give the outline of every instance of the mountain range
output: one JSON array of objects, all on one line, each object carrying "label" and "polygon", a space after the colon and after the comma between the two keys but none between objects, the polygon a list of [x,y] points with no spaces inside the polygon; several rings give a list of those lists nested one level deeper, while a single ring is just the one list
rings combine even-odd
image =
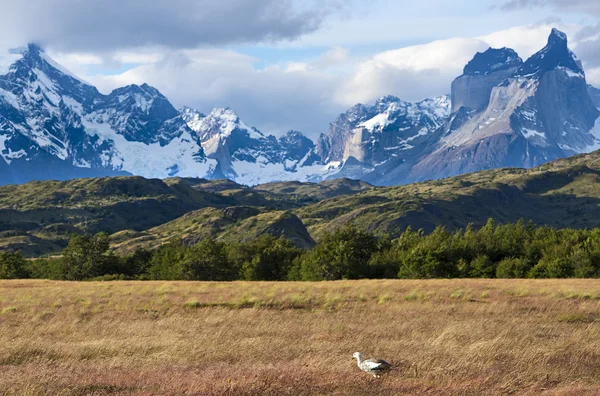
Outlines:
[{"label": "mountain range", "polygon": [[220,108],[205,114],[188,107],[178,110],[156,89],[145,84],[119,88],[106,95],[60,66],[37,45],[12,50],[2,58],[0,72],[0,184],[14,184],[34,180],[126,175],[137,175],[150,178],[189,177],[215,179],[226,178],[248,186],[274,181],[317,181],[343,177],[363,180],[376,185],[393,185],[447,177],[475,171],[504,167],[533,167],[556,159],[600,149],[600,126],[596,122],[600,114],[600,91],[587,84],[582,64],[568,47],[567,36],[554,28],[545,47],[524,62],[512,48],[492,49],[476,54],[450,86],[450,94],[411,104],[393,96],[380,97],[373,105],[358,104],[339,116],[315,142],[296,130],[279,137],[265,134],[243,122],[232,109]]}]

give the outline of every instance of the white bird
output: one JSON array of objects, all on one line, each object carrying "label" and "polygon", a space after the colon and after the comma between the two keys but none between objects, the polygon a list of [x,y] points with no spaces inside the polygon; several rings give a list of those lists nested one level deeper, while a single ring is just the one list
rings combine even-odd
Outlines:
[{"label": "white bird", "polygon": [[384,360],[378,359],[363,359],[362,353],[356,352],[353,355],[353,359],[357,359],[357,363],[359,368],[363,371],[372,375],[376,378],[381,378],[381,374],[382,374],[388,371],[392,368],[392,365]]}]

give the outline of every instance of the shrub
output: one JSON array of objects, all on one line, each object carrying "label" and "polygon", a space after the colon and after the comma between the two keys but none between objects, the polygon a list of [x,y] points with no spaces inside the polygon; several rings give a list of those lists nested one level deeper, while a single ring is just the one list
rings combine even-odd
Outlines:
[{"label": "shrub", "polygon": [[0,252],[0,279],[21,279],[29,277],[29,273],[27,269],[27,263],[24,257],[20,253],[10,252]]}]

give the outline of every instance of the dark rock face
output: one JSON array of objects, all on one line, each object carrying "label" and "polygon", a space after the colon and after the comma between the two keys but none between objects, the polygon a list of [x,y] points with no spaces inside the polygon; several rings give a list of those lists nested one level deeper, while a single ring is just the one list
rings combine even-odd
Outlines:
[{"label": "dark rock face", "polygon": [[301,133],[297,131],[289,131],[287,134],[279,139],[279,144],[282,148],[284,152],[283,154],[286,159],[298,161],[302,159],[310,152],[315,149],[315,145],[312,140],[306,137]]},{"label": "dark rock face", "polygon": [[518,55],[514,50],[508,48],[496,49],[490,48],[482,53],[477,53],[471,61],[465,66],[463,75],[473,76],[486,75],[505,70],[509,70],[520,67],[523,63],[522,59]]},{"label": "dark rock face", "polygon": [[486,108],[489,103],[491,93],[493,88],[501,83],[509,77],[523,64],[522,60],[514,50],[506,48],[498,49],[491,48],[483,53],[477,53],[464,69],[463,75],[454,80],[451,87],[452,107],[452,112],[457,112],[462,106],[470,110],[480,111]]},{"label": "dark rock face", "polygon": [[590,85],[587,86],[589,96],[596,108],[600,109],[600,89],[598,89]]},{"label": "dark rock face", "polygon": [[[436,147],[423,157],[410,170],[408,181],[424,180],[501,167],[533,167],[552,160],[590,151],[600,146],[600,140],[591,132],[600,114],[590,95],[596,92],[588,87],[581,64],[567,46],[567,36],[554,29],[549,37],[547,46],[530,58],[517,69],[513,67],[486,74],[482,72],[474,76],[464,75],[453,82],[453,112]],[[478,69],[471,66],[471,71]]]},{"label": "dark rock face", "polygon": [[595,143],[588,133],[594,126],[596,120],[600,115],[600,113],[589,96],[585,79],[568,75],[562,70],[553,70],[545,73],[541,76],[539,86],[532,104],[539,114],[539,127],[543,128],[550,142],[554,142],[559,148],[570,149],[575,153],[579,152],[586,146]]},{"label": "dark rock face", "polygon": [[584,74],[581,63],[568,47],[568,40],[566,34],[555,29],[553,29],[549,37],[547,46],[527,60],[523,66],[517,72],[517,76],[530,76],[534,74],[548,72],[560,67],[567,69],[579,74]]}]

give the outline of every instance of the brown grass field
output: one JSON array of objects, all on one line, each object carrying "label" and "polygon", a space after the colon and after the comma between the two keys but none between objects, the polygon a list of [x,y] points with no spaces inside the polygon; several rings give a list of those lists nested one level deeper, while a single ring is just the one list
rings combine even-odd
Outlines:
[{"label": "brown grass field", "polygon": [[[389,280],[316,283],[91,282],[75,283],[48,281],[0,281],[0,395],[331,395],[386,395],[413,394],[458,395],[589,395],[600,395],[600,280],[448,280],[414,281]],[[379,381],[361,372],[351,358],[354,351],[391,361],[397,368]]]}]

